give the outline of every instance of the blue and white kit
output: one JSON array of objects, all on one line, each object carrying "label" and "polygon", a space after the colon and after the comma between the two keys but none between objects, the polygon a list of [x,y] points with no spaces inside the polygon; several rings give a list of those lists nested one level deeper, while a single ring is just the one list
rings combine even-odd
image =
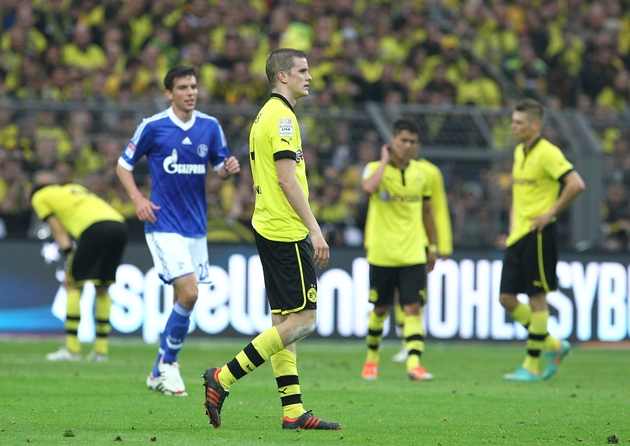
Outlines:
[{"label": "blue and white kit", "polygon": [[176,116],[173,110],[170,108],[142,121],[117,163],[131,172],[139,160],[146,155],[149,166],[152,185],[150,201],[161,207],[156,212],[157,221],[153,223],[145,222],[145,233],[156,232],[176,233],[186,237],[206,237],[207,212],[205,190],[206,171],[209,163],[216,172],[223,166],[224,159],[230,157],[229,149],[221,126],[215,118],[195,110],[192,119],[185,123]]}]

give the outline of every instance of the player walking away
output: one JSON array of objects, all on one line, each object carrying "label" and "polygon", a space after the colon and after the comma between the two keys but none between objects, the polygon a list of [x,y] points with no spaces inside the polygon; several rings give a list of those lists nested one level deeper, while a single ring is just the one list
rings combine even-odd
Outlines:
[{"label": "player walking away", "polygon": [[313,332],[316,322],[317,284],[315,266],[325,267],[329,259],[329,248],[309,207],[307,178],[299,126],[293,108],[297,99],[308,95],[311,78],[305,53],[296,49],[281,48],[270,52],[266,62],[266,73],[272,89],[271,97],[256,117],[250,133],[250,159],[256,197],[253,219],[257,247],[262,264],[267,295],[272,315],[272,327],[259,335],[222,368],[208,368],[204,374],[206,393],[206,411],[212,425],[217,429],[221,424],[221,409],[232,385],[271,358],[271,363],[283,407],[282,428],[331,430],[342,429],[339,423],[325,421],[304,410],[297,368],[295,343]]},{"label": "player walking away", "polygon": [[[125,219],[113,207],[81,185],[77,184],[58,185],[55,172],[39,171],[34,175],[34,187],[32,195],[32,206],[38,217],[47,222],[55,239],[68,263],[63,284],[67,293],[65,328],[66,332],[66,345],[57,351],[46,355],[48,361],[81,361],[81,347],[78,337],[78,329],[81,317],[80,310],[80,299],[85,282],[90,281],[96,286],[95,321],[96,339],[92,351],[86,358],[91,361],[103,362],[108,360],[108,336],[111,330],[110,319],[111,300],[108,290],[110,284],[114,283],[117,269],[120,264],[127,238]],[[76,239],[76,250],[73,249],[72,238]]]},{"label": "player walking away", "polygon": [[[443,175],[438,167],[424,158],[419,158],[418,161],[431,173],[432,183],[431,187],[432,189],[431,204],[433,209],[437,240],[437,246],[429,244],[428,237],[425,230],[424,238],[424,242],[430,251],[436,252],[439,257],[444,260],[448,259],[452,254],[453,250],[452,241],[452,230],[450,214],[448,205],[447,196],[445,189]],[[403,308],[400,303],[397,289],[394,300],[394,311],[395,321],[401,333],[404,331],[404,325],[405,313]],[[392,361],[397,362],[406,362],[408,355],[407,350],[405,346],[406,342],[403,337],[401,350],[396,354],[392,356]],[[428,297],[425,286],[425,296]]]},{"label": "player walking away", "polygon": [[[506,242],[507,247],[504,258],[500,289],[500,302],[509,313],[528,330],[527,353],[524,363],[515,372],[504,375],[504,379],[510,381],[537,381],[539,377],[539,360],[542,349],[546,348],[547,366],[542,379],[549,379],[556,373],[563,358],[569,353],[570,345],[568,341],[560,341],[548,333],[549,312],[546,295],[557,288],[556,266],[558,258],[558,243],[556,223],[556,216],[567,207],[585,188],[583,180],[559,149],[541,136],[541,130],[545,115],[544,107],[536,100],[526,99],[518,102],[512,116],[512,130],[515,137],[522,142],[515,148],[513,168],[513,200],[509,235]],[[516,297],[518,293],[526,293],[529,297],[529,305],[519,302]]]},{"label": "player walking away", "polygon": [[[207,167],[209,163],[220,178],[226,180],[240,171],[239,161],[230,154],[222,128],[215,118],[195,110],[198,92],[196,75],[193,68],[177,66],[168,71],[164,79],[165,93],[172,106],[164,111],[143,120],[118,161],[117,173],[135,207],[138,218],[145,223],[145,237],[161,281],[174,287],[174,306],[165,326],[155,365],[147,380],[147,388],[167,395],[186,396],[185,386],[180,374],[177,359],[188,331],[191,314],[198,296],[198,283],[208,283],[210,279],[206,235],[207,220],[205,186]],[[138,189],[132,173],[134,167],[144,155],[148,161],[152,185],[150,200],[145,198]]]},{"label": "player walking away", "polygon": [[[436,258],[436,236],[431,201],[433,180],[430,171],[419,161],[412,159],[420,145],[419,129],[413,122],[405,120],[395,121],[390,144],[382,145],[380,161],[368,163],[363,174],[363,191],[370,196],[365,235],[365,246],[370,267],[370,302],[374,304],[374,309],[368,314],[367,357],[362,374],[363,379],[378,379],[379,352],[384,323],[389,315],[389,307],[393,304],[395,290],[399,289],[399,298],[404,310],[403,336],[408,354],[406,361],[407,378],[415,381],[430,380],[434,377],[419,363],[424,347],[424,331],[421,318],[426,299],[426,274],[433,269]],[[424,236],[425,232],[431,247],[428,251]]]}]

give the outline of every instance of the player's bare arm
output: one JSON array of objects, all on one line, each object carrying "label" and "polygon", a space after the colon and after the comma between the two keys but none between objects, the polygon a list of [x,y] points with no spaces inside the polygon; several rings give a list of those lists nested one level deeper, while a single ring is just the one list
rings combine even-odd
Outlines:
[{"label": "player's bare arm", "polygon": [[[435,223],[433,212],[433,208],[430,200],[426,199],[423,202],[423,223],[426,231],[430,246],[435,246],[437,242]],[[437,252],[429,247],[429,251],[427,257],[426,269],[427,273],[431,272],[434,268],[437,256]]]},{"label": "player's bare arm", "polygon": [[384,144],[381,148],[381,154],[380,163],[378,167],[373,174],[364,180],[362,187],[365,194],[370,195],[377,191],[382,181],[384,171],[389,162],[391,158],[391,144]]},{"label": "player's bare arm", "polygon": [[314,250],[314,259],[315,265],[321,268],[326,266],[330,258],[329,247],[324,238],[320,228],[311,210],[307,200],[301,188],[296,176],[296,164],[294,160],[290,159],[281,159],[276,161],[276,166],[278,177],[278,182],[288,202],[309,229],[311,240]]},{"label": "player's bare arm", "polygon": [[217,173],[222,180],[226,180],[230,178],[234,175],[240,172],[240,164],[238,160],[233,155],[228,158],[224,158],[224,163]]},{"label": "player's bare arm", "polygon": [[72,242],[70,237],[66,230],[62,226],[58,218],[51,214],[46,220],[46,222],[50,228],[54,239],[59,246],[60,251],[65,251],[72,248]]},{"label": "player's bare arm", "polygon": [[156,223],[157,218],[154,211],[161,208],[142,195],[135,182],[132,172],[118,164],[116,167],[116,172],[122,184],[134,205],[138,219],[143,222]]},{"label": "player's bare arm", "polygon": [[568,207],[585,189],[585,183],[577,171],[573,170],[566,175],[562,180],[564,185],[563,189],[555,204],[547,213],[533,218],[531,229],[541,231],[551,222],[553,218]]}]

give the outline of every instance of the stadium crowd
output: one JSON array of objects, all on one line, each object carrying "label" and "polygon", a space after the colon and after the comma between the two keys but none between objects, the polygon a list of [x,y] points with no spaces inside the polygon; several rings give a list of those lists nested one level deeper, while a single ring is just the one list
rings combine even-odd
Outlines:
[{"label": "stadium crowd", "polygon": [[[494,0],[448,0],[429,2],[382,0],[301,0],[284,2],[269,0],[3,0],[0,12],[0,211],[6,235],[22,231],[30,222],[29,190],[33,171],[53,168],[63,180],[81,180],[132,221],[135,213],[114,173],[116,161],[142,115],[138,107],[166,108],[161,82],[167,70],[178,63],[194,66],[199,74],[199,104],[221,104],[236,107],[261,104],[269,94],[263,66],[268,52],[281,45],[306,50],[313,79],[305,107],[338,110],[373,100],[382,104],[464,105],[488,108],[511,107],[517,94],[538,98],[550,109],[573,107],[590,117],[615,119],[628,116],[630,108],[630,8],[627,0]],[[304,149],[310,180],[313,209],[331,244],[361,245],[365,200],[358,185],[364,165],[377,158],[382,140],[376,131],[353,128],[349,121],[332,118],[326,126],[304,119],[306,145]],[[438,163],[445,175],[452,212],[455,247],[501,247],[510,205],[510,161],[495,169]],[[251,116],[231,114],[219,117],[233,153],[240,158],[245,171],[226,184],[211,176],[208,180],[209,240],[252,242],[249,223],[253,207],[246,143]],[[612,250],[627,251],[630,238],[630,206],[626,191],[630,180],[630,128],[603,126],[600,133],[605,155],[607,194],[603,211],[603,247]],[[439,146],[439,137],[450,133],[439,115],[422,123],[424,142]],[[491,123],[499,150],[512,149],[508,119]],[[69,106],[63,111],[41,109],[32,114],[13,105],[33,99]],[[456,143],[475,146],[475,134],[468,134]]]}]

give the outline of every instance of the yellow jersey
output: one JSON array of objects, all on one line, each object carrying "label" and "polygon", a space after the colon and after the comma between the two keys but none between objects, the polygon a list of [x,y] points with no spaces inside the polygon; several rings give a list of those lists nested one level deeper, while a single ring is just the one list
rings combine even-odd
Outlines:
[{"label": "yellow jersey", "polygon": [[54,215],[66,231],[75,239],[79,239],[82,233],[89,227],[95,223],[103,221],[115,221],[124,222],[125,218],[105,201],[82,186],[77,184],[69,184],[65,185],[53,185],[45,186],[34,194],[32,198],[32,206],[39,219],[44,220],[50,216]]},{"label": "yellow jersey", "polygon": [[273,94],[257,115],[250,132],[250,161],[256,197],[252,225],[259,234],[270,240],[288,242],[303,240],[308,234],[309,230],[287,200],[278,182],[276,161],[285,157],[296,161],[296,177],[307,200],[309,194],[299,126],[292,107],[285,98],[277,94]]},{"label": "yellow jersey", "polygon": [[[441,256],[449,256],[453,253],[452,227],[447,197],[445,189],[443,176],[439,168],[432,163],[423,158],[418,160],[423,166],[427,170],[431,173],[432,182],[431,187],[432,191],[431,202],[434,217],[438,251],[437,254]],[[429,244],[428,236],[425,230],[424,237],[425,246]]]},{"label": "yellow jersey", "polygon": [[510,246],[531,231],[531,222],[532,218],[546,213],[553,207],[559,195],[561,184],[560,179],[573,169],[573,165],[567,160],[560,149],[545,139],[540,138],[533,145],[529,151],[525,153],[523,143],[519,144],[515,149],[512,173],[513,183],[512,190],[513,208],[512,228],[505,245]]},{"label": "yellow jersey", "polygon": [[[426,253],[425,230],[423,222],[423,201],[432,198],[432,182],[431,173],[421,161],[410,160],[409,165],[403,170],[388,164],[385,169],[380,186],[370,197],[365,232],[365,244],[368,262],[373,265],[387,267],[398,267],[426,263]],[[380,160],[366,164],[363,176],[364,180],[370,177],[378,168]]]}]

